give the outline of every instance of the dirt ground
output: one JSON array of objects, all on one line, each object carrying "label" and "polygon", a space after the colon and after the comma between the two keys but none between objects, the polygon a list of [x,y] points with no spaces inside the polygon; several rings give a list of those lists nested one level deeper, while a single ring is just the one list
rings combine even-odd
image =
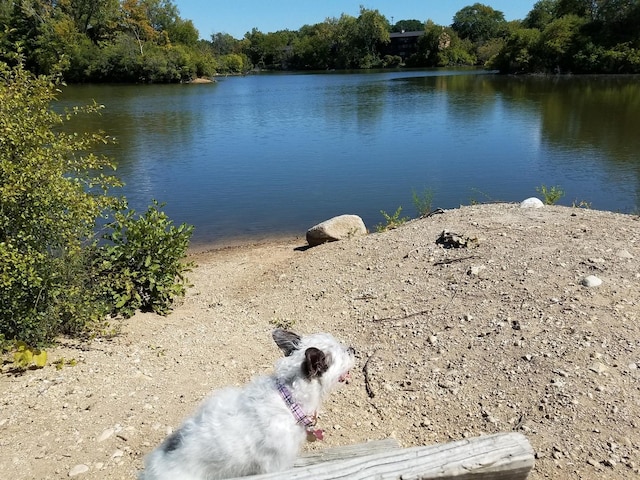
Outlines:
[{"label": "dirt ground", "polygon": [[[50,362],[63,359],[65,366],[58,370],[52,365],[15,376],[4,366],[0,381],[0,478],[5,479],[131,479],[142,466],[144,456],[212,390],[230,384],[241,384],[258,374],[270,372],[279,352],[269,335],[275,325],[289,325],[300,334],[326,330],[357,349],[359,359],[350,384],[342,387],[326,401],[318,426],[326,430],[326,440],[306,446],[312,450],[395,436],[402,446],[426,445],[496,432],[517,431],[527,436],[537,455],[531,479],[640,479],[640,217],[566,207],[523,209],[511,203],[463,207],[409,223],[395,230],[306,249],[302,237],[210,251],[192,256],[198,265],[190,275],[193,288],[168,317],[142,313],[122,323],[119,336],[98,338],[84,345],[68,340],[49,350]],[[447,249],[435,242],[444,230],[457,233],[469,246]],[[591,274],[602,280],[601,286],[587,287],[581,282]],[[364,363],[373,398],[365,390]]]}]

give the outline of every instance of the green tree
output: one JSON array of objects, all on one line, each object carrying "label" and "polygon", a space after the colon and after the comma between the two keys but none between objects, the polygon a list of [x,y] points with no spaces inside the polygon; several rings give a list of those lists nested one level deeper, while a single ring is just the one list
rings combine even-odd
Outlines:
[{"label": "green tree", "polygon": [[244,73],[251,69],[250,63],[247,57],[243,54],[229,53],[231,54],[224,55],[220,57],[219,62],[220,68],[222,72],[236,74]]},{"label": "green tree", "polygon": [[408,20],[401,20],[397,22],[391,27],[390,32],[392,33],[396,33],[414,31],[420,31],[424,30],[424,22],[419,20],[413,19]]},{"label": "green tree", "polygon": [[287,69],[293,55],[293,49],[292,45],[298,34],[288,30],[284,30],[265,34],[255,28],[252,31],[246,34],[245,38],[248,42],[247,53],[252,63],[260,68],[274,69]]},{"label": "green tree", "polygon": [[478,3],[463,8],[456,13],[453,18],[452,29],[463,39],[468,39],[475,43],[482,43],[490,39],[501,35],[505,32],[506,24],[503,13],[489,6]]},{"label": "green tree", "polygon": [[140,4],[144,10],[146,18],[147,18],[150,24],[156,32],[167,32],[179,17],[179,12],[176,5],[170,0],[140,0]]},{"label": "green tree", "polygon": [[544,59],[547,69],[553,71],[564,72],[571,69],[573,61],[572,54],[578,49],[577,45],[582,27],[586,24],[587,20],[576,15],[572,14],[567,14],[551,22],[543,31],[540,38],[540,51]]},{"label": "green tree", "polygon": [[598,5],[597,0],[558,0],[556,7],[556,17],[559,18],[568,15],[573,15],[580,17],[592,19],[595,18]]},{"label": "green tree", "polygon": [[[609,24],[614,24],[625,23],[629,20],[640,20],[640,2],[637,0],[609,0],[598,2],[598,19]],[[638,28],[634,29],[637,33]],[[639,23],[635,23],[636,27]]]},{"label": "green tree", "polygon": [[487,68],[497,69],[502,73],[521,73],[539,70],[539,65],[540,59],[537,51],[541,34],[539,30],[535,28],[519,28],[513,30],[510,34],[503,47],[497,55],[488,61]]},{"label": "green tree", "polygon": [[534,5],[532,9],[525,18],[522,23],[524,28],[543,30],[551,21],[557,17],[558,0],[539,0]]},{"label": "green tree", "polygon": [[334,25],[334,41],[333,45],[334,65],[335,68],[357,68],[359,65],[359,61],[361,54],[355,47],[357,40],[357,18],[343,13],[338,19],[334,19],[328,20]]},{"label": "green tree", "polygon": [[205,40],[199,40],[193,48],[195,52],[195,56],[194,61],[195,61],[196,73],[198,77],[208,77],[212,76],[217,72],[219,63],[213,53],[211,47],[211,43]]},{"label": "green tree", "polygon": [[93,42],[104,41],[111,37],[116,29],[119,15],[119,9],[120,5],[118,0],[62,0],[57,2],[57,8],[70,15],[73,20],[78,32],[89,37]]},{"label": "green tree", "polygon": [[0,0],[0,28],[8,24],[10,20],[13,7],[13,0]]},{"label": "green tree", "polygon": [[360,14],[356,21],[356,30],[355,43],[354,47],[361,49],[360,58],[360,67],[368,68],[376,65],[380,63],[379,47],[389,43],[390,39],[389,32],[390,26],[386,18],[377,10],[371,10],[360,6]]},{"label": "green tree", "polygon": [[300,69],[311,69],[322,70],[335,67],[332,53],[334,42],[335,29],[333,23],[329,21],[312,25],[305,25],[299,30],[297,38],[293,45],[294,57],[294,67]]},{"label": "green tree", "polygon": [[454,30],[450,27],[446,27],[435,24],[432,20],[428,20],[425,24],[425,33],[420,39],[418,45],[418,53],[410,58],[408,62],[408,66],[421,67],[438,67],[462,65],[473,65],[476,61],[476,56],[472,53],[473,47],[469,40],[462,40]]},{"label": "green tree", "polygon": [[196,46],[199,40],[199,33],[191,20],[184,20],[178,17],[168,27],[167,31],[171,42],[194,47]]},{"label": "green tree", "polygon": [[218,32],[211,35],[212,52],[219,56],[225,55],[233,53],[241,53],[241,41],[236,39],[231,35],[227,33],[222,32]]},{"label": "green tree", "polygon": [[124,31],[127,31],[134,35],[139,44],[141,56],[144,53],[143,47],[146,42],[162,45],[169,43],[169,32],[179,18],[177,7],[169,0],[124,0],[122,3],[122,19]]},{"label": "green tree", "polygon": [[640,22],[640,0],[539,0],[522,23],[526,30],[511,32],[504,47],[491,63],[502,71],[527,71],[591,73],[632,73],[640,71],[640,31],[637,27]]}]

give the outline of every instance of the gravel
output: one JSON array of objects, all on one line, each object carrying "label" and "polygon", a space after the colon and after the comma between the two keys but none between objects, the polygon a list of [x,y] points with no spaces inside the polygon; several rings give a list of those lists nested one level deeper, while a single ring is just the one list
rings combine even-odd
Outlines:
[{"label": "gravel", "polygon": [[[86,343],[65,339],[48,351],[51,365],[16,376],[5,362],[0,384],[0,477],[16,479],[131,479],[142,466],[143,457],[189,414],[209,391],[230,384],[243,384],[256,374],[269,372],[279,352],[269,337],[274,325],[287,325],[302,333],[328,331],[355,347],[360,358],[351,383],[329,397],[318,423],[327,433],[324,441],[307,445],[312,450],[394,436],[404,446],[433,444],[502,431],[518,431],[527,436],[536,453],[536,465],[529,478],[624,479],[640,476],[640,220],[635,216],[565,207],[523,209],[509,203],[463,207],[409,223],[395,230],[305,249],[303,238],[276,239],[266,243],[223,248],[192,255],[198,266],[189,276],[193,285],[185,298],[168,317],[140,313],[118,325],[120,333],[112,337],[98,337]],[[445,232],[452,232],[465,241],[456,249],[435,242]],[[591,275],[602,281],[596,288],[582,284]],[[57,370],[52,362],[62,359],[63,368]]]}]

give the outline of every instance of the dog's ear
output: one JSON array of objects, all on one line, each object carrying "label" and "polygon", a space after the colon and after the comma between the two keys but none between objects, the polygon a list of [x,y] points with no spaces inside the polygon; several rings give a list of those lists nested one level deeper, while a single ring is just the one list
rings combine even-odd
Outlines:
[{"label": "dog's ear", "polygon": [[327,358],[324,352],[314,347],[310,347],[305,352],[305,360],[302,366],[303,375],[308,379],[321,377],[328,369]]},{"label": "dog's ear", "polygon": [[277,329],[273,331],[272,336],[274,340],[277,345],[283,352],[285,356],[289,356],[297,349],[299,344],[301,340],[300,336],[292,332],[282,329]]}]

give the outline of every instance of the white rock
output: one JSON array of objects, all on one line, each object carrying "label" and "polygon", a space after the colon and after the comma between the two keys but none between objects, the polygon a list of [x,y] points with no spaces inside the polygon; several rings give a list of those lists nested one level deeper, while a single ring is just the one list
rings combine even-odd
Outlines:
[{"label": "white rock", "polygon": [[600,362],[596,362],[590,366],[589,369],[590,370],[595,373],[600,374],[607,372],[608,368],[607,366]]},{"label": "white rock", "polygon": [[68,476],[70,477],[74,477],[88,472],[89,471],[89,467],[88,466],[83,464],[80,464],[75,466],[69,471]]},{"label": "white rock", "polygon": [[593,275],[590,275],[582,279],[582,285],[583,285],[587,287],[597,287],[601,285],[603,283],[601,279]]},{"label": "white rock", "polygon": [[478,266],[471,266],[467,272],[468,275],[474,276],[478,276],[482,271],[486,269],[486,267],[482,265]]},{"label": "white rock", "polygon": [[617,253],[617,255],[618,257],[626,259],[632,259],[634,258],[632,254],[631,254],[626,250],[622,250]]},{"label": "white rock", "polygon": [[122,450],[118,449],[112,454],[111,458],[113,459],[123,457],[124,453]]},{"label": "white rock", "polygon": [[521,202],[520,207],[521,208],[540,208],[544,206],[544,203],[539,199],[535,197],[530,197]]},{"label": "white rock", "polygon": [[97,440],[98,442],[102,442],[106,440],[112,436],[115,432],[115,428],[109,428],[104,430]]}]

